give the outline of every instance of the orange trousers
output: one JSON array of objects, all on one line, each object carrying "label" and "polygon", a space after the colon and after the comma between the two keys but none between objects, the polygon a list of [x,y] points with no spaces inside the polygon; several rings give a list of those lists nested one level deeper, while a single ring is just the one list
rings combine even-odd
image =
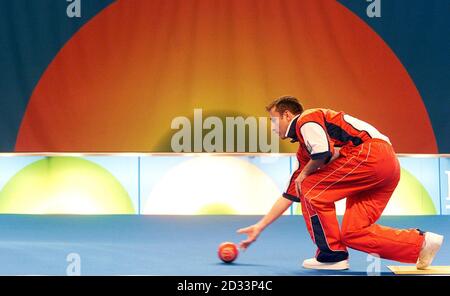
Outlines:
[{"label": "orange trousers", "polygon": [[[348,258],[347,247],[376,255],[382,258],[408,263],[416,263],[424,240],[423,232],[417,229],[398,229],[382,226],[374,223],[379,219],[400,179],[400,166],[392,146],[383,140],[372,139],[356,147],[345,147],[341,149],[339,157],[328,165],[305,179],[301,185],[301,198],[303,216],[312,239],[318,247],[316,259],[321,262],[336,262]],[[346,209],[340,229],[335,210],[335,202],[346,197]]]}]

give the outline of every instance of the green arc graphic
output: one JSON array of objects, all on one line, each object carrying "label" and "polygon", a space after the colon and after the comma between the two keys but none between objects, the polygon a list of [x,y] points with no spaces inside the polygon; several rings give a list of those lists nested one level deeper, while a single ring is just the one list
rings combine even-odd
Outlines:
[{"label": "green arc graphic", "polygon": [[75,157],[47,157],[30,164],[21,170],[8,181],[0,193],[0,213],[43,214],[135,214],[134,208],[127,192],[116,178],[104,168],[90,161]]}]

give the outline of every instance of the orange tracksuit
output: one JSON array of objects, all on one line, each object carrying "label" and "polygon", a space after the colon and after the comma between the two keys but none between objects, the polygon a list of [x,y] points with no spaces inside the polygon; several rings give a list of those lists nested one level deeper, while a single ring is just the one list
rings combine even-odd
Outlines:
[{"label": "orange tracksuit", "polygon": [[[303,215],[309,232],[317,247],[316,259],[321,262],[337,262],[348,258],[347,247],[378,255],[379,257],[408,263],[416,263],[424,239],[423,232],[417,229],[402,230],[374,224],[380,217],[399,181],[400,175],[400,165],[388,138],[367,123],[343,113],[327,109],[310,109],[293,119],[285,135],[300,144],[297,155],[300,166],[292,176],[287,191],[282,195],[288,199],[301,202]],[[312,159],[324,159],[327,163],[333,155],[335,147],[341,147],[338,158],[307,177],[301,184],[301,196],[297,197],[294,181],[308,161]],[[346,207],[341,230],[336,217],[335,202],[347,197]]]}]

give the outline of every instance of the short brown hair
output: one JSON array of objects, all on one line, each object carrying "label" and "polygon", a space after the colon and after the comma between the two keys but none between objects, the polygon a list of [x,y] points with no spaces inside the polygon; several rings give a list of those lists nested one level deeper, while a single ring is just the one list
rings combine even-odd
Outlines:
[{"label": "short brown hair", "polygon": [[287,110],[294,114],[294,115],[301,114],[303,111],[303,107],[299,101],[298,100],[298,99],[292,96],[283,96],[273,100],[270,104],[266,106],[266,110],[269,111],[273,108],[275,107],[275,109],[278,113],[282,114]]}]

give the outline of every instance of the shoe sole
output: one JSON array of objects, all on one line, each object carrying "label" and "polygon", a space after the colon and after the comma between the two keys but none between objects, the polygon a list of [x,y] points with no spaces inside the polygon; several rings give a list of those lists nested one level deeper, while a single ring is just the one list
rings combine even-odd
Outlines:
[{"label": "shoe sole", "polygon": [[324,263],[320,265],[310,265],[302,264],[303,268],[307,269],[322,270],[345,270],[349,269],[349,263],[347,262],[338,262],[334,263]]}]

